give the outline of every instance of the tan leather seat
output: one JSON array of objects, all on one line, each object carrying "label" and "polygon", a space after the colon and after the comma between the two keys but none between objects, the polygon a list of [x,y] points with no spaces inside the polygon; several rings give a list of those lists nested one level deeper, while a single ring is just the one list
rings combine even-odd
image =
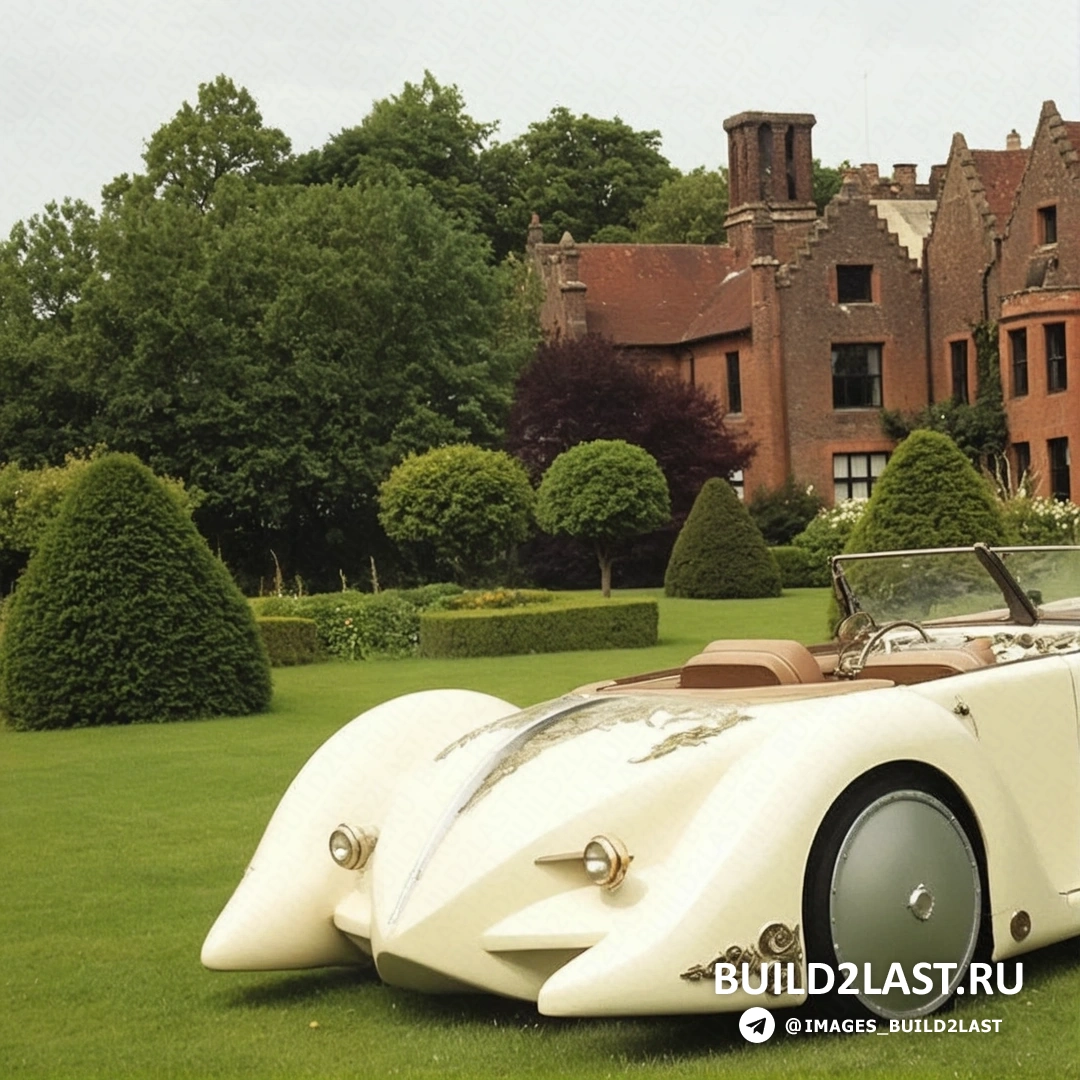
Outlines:
[{"label": "tan leather seat", "polygon": [[689,659],[681,669],[679,687],[716,689],[818,683],[825,681],[822,671],[814,657],[804,645],[792,640],[754,639],[730,639],[711,642],[702,653]]}]

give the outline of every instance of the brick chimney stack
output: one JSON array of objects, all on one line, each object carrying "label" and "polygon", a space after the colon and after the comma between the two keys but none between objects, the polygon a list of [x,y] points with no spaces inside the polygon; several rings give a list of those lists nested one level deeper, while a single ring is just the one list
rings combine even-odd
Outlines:
[{"label": "brick chimney stack", "polygon": [[917,168],[915,164],[899,163],[893,165],[893,184],[898,189],[897,194],[900,199],[912,199],[916,197],[916,180]]},{"label": "brick chimney stack", "polygon": [[1006,150],[1013,151],[1022,149],[1022,142],[1021,137],[1015,128],[1006,136]]},{"label": "brick chimney stack", "polygon": [[816,219],[816,208],[813,198],[813,169],[811,130],[815,123],[814,115],[762,112],[742,112],[725,120],[723,126],[728,135],[729,209],[725,222],[729,243],[736,253],[736,266],[746,266],[757,257],[778,258],[782,263],[791,259]]}]

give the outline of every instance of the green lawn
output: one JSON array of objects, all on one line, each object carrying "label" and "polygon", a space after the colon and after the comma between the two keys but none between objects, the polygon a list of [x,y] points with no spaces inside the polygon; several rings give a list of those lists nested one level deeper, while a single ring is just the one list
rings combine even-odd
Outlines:
[{"label": "green lawn", "polygon": [[824,637],[826,593],[802,589],[777,600],[750,602],[661,601],[661,643],[653,649],[473,660],[331,664],[276,671],[274,709],[263,716],[171,725],[42,733],[0,732],[0,988],[0,1076],[101,1077],[664,1076],[1066,1076],[1080,1072],[1080,939],[1025,958],[1025,990],[1013,1000],[963,1002],[956,1016],[1002,1018],[999,1034],[776,1037],[761,1048],[744,1044],[731,1017],[588,1021],[550,1020],[522,1004],[485,997],[436,999],[386,988],[371,976],[349,972],[226,974],[205,972],[197,961],[202,939],[238,878],[282,791],[311,751],[351,716],[386,697],[420,688],[451,685],[482,689],[527,705],[597,678],[674,665],[714,637],[784,635],[810,642]]}]

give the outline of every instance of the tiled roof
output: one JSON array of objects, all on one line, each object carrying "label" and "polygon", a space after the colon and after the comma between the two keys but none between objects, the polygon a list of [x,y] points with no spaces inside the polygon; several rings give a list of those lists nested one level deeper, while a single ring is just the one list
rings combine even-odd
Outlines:
[{"label": "tiled roof", "polygon": [[1013,200],[1023,174],[1028,155],[1027,150],[971,150],[971,154],[990,209],[994,215],[996,232],[1002,234],[1010,216]]},{"label": "tiled roof", "polygon": [[626,345],[652,345],[673,344],[684,340],[689,326],[712,298],[732,268],[735,252],[725,245],[580,244],[577,249],[579,253],[578,276],[586,286],[586,310],[589,330]]},{"label": "tiled roof", "polygon": [[688,342],[748,329],[751,324],[751,272],[745,268],[739,272],[730,274],[716,289],[713,295],[686,330],[683,340]]},{"label": "tiled roof", "polygon": [[1063,124],[1070,142],[1072,143],[1073,149],[1080,153],[1080,122],[1074,121],[1064,121]]}]

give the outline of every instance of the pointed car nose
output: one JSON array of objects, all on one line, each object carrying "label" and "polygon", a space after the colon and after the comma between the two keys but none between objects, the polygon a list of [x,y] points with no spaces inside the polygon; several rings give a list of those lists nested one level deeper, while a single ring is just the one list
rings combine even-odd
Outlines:
[{"label": "pointed car nose", "polygon": [[333,900],[327,898],[339,895],[352,883],[352,875],[334,865],[328,854],[323,853],[319,861],[327,866],[299,867],[261,864],[250,869],[209,932],[201,950],[202,965],[214,970],[272,970],[367,963],[367,957],[332,924]]},{"label": "pointed car nose", "polygon": [[386,702],[359,716],[324,743],[307,762],[288,789],[270,821],[246,873],[205,940],[201,954],[203,965],[216,970],[267,970],[364,963],[366,954],[333,924],[334,910],[368,870],[346,870],[334,863],[328,847],[330,836],[339,825],[376,829],[404,774],[470,729],[517,711],[510,703],[470,691],[424,691]]}]

